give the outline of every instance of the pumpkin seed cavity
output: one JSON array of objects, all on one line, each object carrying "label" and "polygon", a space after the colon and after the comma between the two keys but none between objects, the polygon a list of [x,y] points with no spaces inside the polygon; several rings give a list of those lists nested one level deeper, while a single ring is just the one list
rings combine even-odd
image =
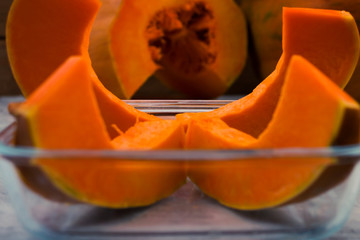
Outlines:
[{"label": "pumpkin seed cavity", "polygon": [[152,59],[157,64],[164,67],[170,67],[186,74],[192,74],[200,72],[207,68],[207,66],[215,62],[217,54],[214,48],[215,28],[215,23],[214,14],[207,4],[201,1],[191,1],[188,3],[177,8],[164,9],[156,13],[151,19],[146,29],[145,33],[147,38]]}]

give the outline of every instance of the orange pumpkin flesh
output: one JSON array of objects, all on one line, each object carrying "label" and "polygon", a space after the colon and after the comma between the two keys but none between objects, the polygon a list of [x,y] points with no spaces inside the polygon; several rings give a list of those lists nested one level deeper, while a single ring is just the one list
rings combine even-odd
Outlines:
[{"label": "orange pumpkin flesh", "polygon": [[[71,57],[42,85],[22,104],[15,110],[19,125],[16,138],[18,145],[25,145],[48,149],[115,149],[109,137],[99,109],[93,87],[94,72],[84,57]],[[184,183],[186,176],[183,164],[133,161],[122,159],[103,159],[99,157],[91,157],[76,159],[63,159],[54,157],[54,158],[42,158],[34,159],[34,164],[40,167],[60,190],[77,200],[105,207],[125,207],[142,206],[150,204],[169,195]],[[178,142],[182,142],[182,131],[176,131]],[[174,143],[174,147],[178,147],[177,142],[169,140]]]},{"label": "orange pumpkin flesh", "polygon": [[187,128],[185,140],[185,149],[209,149],[207,150],[216,149],[240,149],[244,148],[244,146],[256,141],[256,138],[234,128],[229,127],[225,122],[218,118],[192,118],[187,120]]},{"label": "orange pumpkin flesh", "polygon": [[[299,54],[307,59],[343,89],[350,79],[358,62],[360,50],[360,38],[356,23],[353,17],[349,12],[332,10],[318,9],[307,10],[304,8],[284,8],[283,13],[284,22],[290,23],[283,25],[283,51],[295,54]],[[309,27],[310,25],[316,23],[314,28]],[[311,50],[307,47],[311,44]],[[305,42],[308,44],[303,44]]]},{"label": "orange pumpkin flesh", "polygon": [[[119,21],[116,24],[113,19],[109,20],[109,16],[108,11],[111,11],[115,7],[112,1],[105,1],[103,12],[101,11],[94,24],[94,28],[91,34],[90,41],[89,51],[92,61],[94,69],[104,85],[108,89],[120,98],[130,98],[134,93],[156,69],[156,65],[152,61],[150,55],[145,54],[148,50],[147,43],[143,35],[145,30],[148,14],[142,12],[149,12],[148,7],[139,8],[141,5],[139,1],[121,1],[119,10],[115,17]],[[158,0],[153,4],[159,4]],[[106,20],[106,25],[102,24]]]},{"label": "orange pumpkin flesh", "polygon": [[[143,0],[139,1],[124,0],[120,3],[120,7],[109,28],[104,31],[103,21],[108,21],[107,11],[103,10],[104,14],[98,16],[95,26],[91,36],[90,52],[94,68],[105,86],[121,98],[130,98],[147,79],[154,73],[166,83],[193,97],[216,97],[224,92],[241,72],[245,63],[247,42],[247,36],[245,23],[241,9],[232,1],[228,0],[220,2],[211,0],[199,1],[195,0],[167,1],[163,0],[151,2]],[[108,7],[114,6],[109,3]]]},{"label": "orange pumpkin flesh", "polygon": [[[310,63],[302,57],[294,55],[290,62],[279,101],[271,122],[258,139],[244,137],[244,133],[226,126],[220,119],[215,120],[200,119],[194,120],[189,124],[185,144],[186,148],[206,149],[210,148],[215,149],[219,148],[236,149],[264,148],[299,147],[322,147],[332,145],[336,139],[337,144],[349,144],[348,137],[355,143],[360,141],[359,132],[360,108],[357,103]],[[282,204],[296,197],[309,187],[320,175],[328,165],[336,161],[336,159],[328,158],[310,158],[302,159],[296,158],[290,159],[274,158],[270,159],[264,158],[221,162],[190,164],[189,175],[192,181],[196,184],[206,193],[226,205],[236,208],[249,210],[267,208]],[[343,178],[334,174],[333,178]],[[327,184],[337,184],[331,180]],[[342,132],[346,130],[346,138]]]},{"label": "orange pumpkin flesh", "polygon": [[126,149],[141,150],[164,149],[183,149],[183,141],[185,133],[180,122],[173,120],[160,120],[158,121],[150,121],[146,122],[138,123],[129,129],[123,134],[117,137],[112,141],[116,149]]},{"label": "orange pumpkin flesh", "polygon": [[112,139],[119,135],[119,131],[124,132],[136,123],[138,122],[151,121],[159,120],[159,118],[153,115],[140,111],[129,105],[112,94],[109,90],[105,88],[97,77],[94,77],[93,82],[93,88],[102,117],[106,125],[109,134]]},{"label": "orange pumpkin flesh", "polygon": [[350,78],[353,71],[358,60],[360,47],[360,42],[357,28],[354,20],[349,13],[340,11],[297,8],[283,8],[283,53],[274,71],[250,94],[232,103],[208,113],[199,113],[204,117],[217,117],[222,119],[230,126],[243,131],[256,137],[265,129],[270,120],[278,100],[280,91],[288,64],[292,55],[297,54],[303,56],[320,69],[335,82],[340,86],[344,87]]},{"label": "orange pumpkin flesh", "polygon": [[[284,7],[313,8],[320,8],[327,9],[330,7],[319,7],[326,2],[330,2],[327,0],[301,1],[273,0],[268,0],[264,1],[260,0],[242,0],[240,4],[243,10],[249,25],[249,31],[253,41],[253,45],[255,49],[255,54],[258,61],[257,71],[259,72],[260,76],[265,77],[271,73],[276,65],[279,58],[282,52],[282,8]],[[337,10],[343,10],[342,8]]]},{"label": "orange pumpkin flesh", "polygon": [[[185,163],[182,161],[122,161],[118,171],[121,173],[118,175],[126,180],[120,183],[127,190],[129,183],[132,187],[132,195],[128,195],[135,199],[126,201],[133,202],[145,199],[155,201],[154,197],[161,198],[168,196],[185,183],[187,176],[185,168]],[[156,121],[139,122],[129,129],[123,134],[112,140],[116,149],[121,150],[148,150],[171,149],[183,149],[184,134],[182,126],[179,122],[171,120],[160,120]],[[144,191],[145,188],[151,187],[152,190]]]},{"label": "orange pumpkin flesh", "polygon": [[[100,6],[100,2],[96,0],[84,1],[85,0],[45,1],[39,0],[31,1],[15,0],[9,13],[6,29],[7,33],[7,47],[10,63],[16,80],[24,95],[27,96],[31,93],[62,63],[69,57],[73,55],[81,55],[91,64],[88,52],[90,30],[96,14]],[[124,132],[137,121],[157,120],[158,118],[139,111],[118,99],[108,90],[104,87],[93,73],[92,76],[93,86],[99,106],[109,134],[112,138],[118,135],[117,128]]]},{"label": "orange pumpkin flesh", "polygon": [[[113,149],[100,113],[92,87],[92,81],[91,68],[85,59],[78,57],[71,57],[56,71],[49,78],[43,85],[35,91],[35,94],[30,95],[28,99],[16,109],[17,116],[26,119],[33,145],[40,148],[55,149],[73,148],[78,146],[80,148],[91,149],[95,148],[100,149]],[[25,139],[21,137],[18,137],[19,142]],[[73,92],[68,90],[73,88]],[[20,129],[18,133],[23,133]],[[88,136],[91,132],[91,137]]]},{"label": "orange pumpkin flesh", "polygon": [[6,30],[6,43],[10,64],[15,78],[23,94],[27,96],[32,92],[61,64],[71,55],[79,55],[88,56],[89,37],[92,23],[101,3],[97,0],[57,0],[53,1],[41,0],[14,0],[8,15]]},{"label": "orange pumpkin flesh", "polygon": [[[43,167],[48,174],[54,179],[56,183],[62,190],[78,199],[103,206],[117,207],[140,206],[149,204],[170,194],[179,186],[181,185],[184,179],[183,169],[176,164],[162,165],[154,162],[145,164],[126,160],[120,161],[112,161],[100,162],[102,159],[86,159],[80,160],[75,163],[66,161],[54,161],[47,159],[37,159],[35,162]],[[87,148],[93,146],[96,148],[112,148],[114,141],[111,143],[107,134],[106,127],[102,121],[100,111],[97,106],[97,104],[111,107],[103,108],[110,117],[105,119],[108,129],[117,119],[110,119],[114,115],[109,114],[111,109],[119,108],[123,111],[127,111],[127,106],[122,107],[122,102],[118,101],[105,91],[102,85],[88,76],[84,76],[88,80],[81,81],[73,85],[70,84],[65,86],[60,84],[43,84],[49,89],[45,90],[39,90],[40,97],[30,97],[28,102],[23,105],[16,110],[19,118],[23,118],[19,121],[20,125],[25,124],[22,133],[17,139],[24,139],[24,144],[37,145],[45,144],[47,140],[42,141],[41,139],[52,138],[48,145],[58,149],[57,144],[61,141],[62,137],[57,138],[50,134],[42,134],[53,129],[53,125],[48,123],[43,126],[37,123],[47,122],[45,120],[48,116],[51,103],[61,107],[60,95],[68,95],[65,89],[73,89],[72,86],[76,89],[84,84],[83,92],[77,93],[76,98],[84,97],[78,106],[87,106],[87,110],[94,114],[95,121],[89,125],[87,121],[92,119],[79,118],[85,121],[89,128],[94,127],[95,131],[92,129],[95,133],[95,139],[85,139],[81,134],[78,136],[80,140],[86,140],[81,143],[85,146],[76,146],[80,142],[75,138],[67,143],[61,143],[61,147],[67,148],[74,143],[74,148]],[[20,76],[25,76],[26,71],[22,72],[22,69],[30,69],[34,66],[33,63],[38,64],[38,62],[31,60],[36,59],[37,55],[30,51],[28,55],[22,53],[23,49],[20,45],[23,43],[19,40],[21,35],[27,33],[27,24],[38,21],[37,17],[32,16],[25,21],[23,18],[16,17],[18,13],[22,12],[22,7],[27,6],[19,0],[15,0],[12,10],[9,16],[8,33],[13,36],[8,38],[9,43],[8,48],[10,55],[10,59],[15,76],[23,90],[24,94],[28,96],[27,89],[32,93],[48,75],[38,76],[43,79],[39,82],[26,80]],[[93,19],[90,13],[95,13],[94,3],[92,10],[87,12],[88,14],[81,15],[83,21],[78,21],[79,25],[74,25],[74,29],[78,26],[77,31],[84,33],[77,36],[83,41],[72,41],[73,45],[64,47],[63,54],[68,56],[74,53],[83,55],[82,61],[78,63],[74,63],[67,65],[62,70],[50,76],[50,78],[69,79],[71,75],[83,76],[84,73],[94,76],[88,65],[90,62],[86,51],[82,51],[87,48],[87,41],[86,37],[89,32],[89,24]],[[151,58],[158,65],[167,66],[168,70],[162,73],[158,71],[157,75],[181,89],[183,86],[176,86],[177,82],[172,83],[169,76],[175,75],[177,62],[173,63],[167,60],[164,62],[166,58],[161,58],[154,47],[151,43],[150,38],[146,38],[150,50]],[[282,59],[278,64],[279,68],[267,79],[262,86],[268,89],[270,93],[274,89],[281,88],[282,83],[280,80],[276,85],[271,82],[285,72],[285,63],[290,60],[284,52]],[[310,182],[317,178],[314,168],[317,168],[321,174],[323,166],[330,163],[332,159],[324,159],[316,163],[315,159],[310,165],[311,173],[313,178],[309,178],[306,174],[310,171],[308,166],[305,168],[305,178],[298,181],[304,183],[303,187],[308,186]],[[140,120],[158,120],[145,114],[142,117],[140,112],[135,112],[129,106],[129,122],[124,125],[123,132],[136,122]],[[45,63],[47,62],[50,64],[44,65],[44,73],[51,68],[57,67],[58,65],[49,63],[55,63],[54,59],[59,60],[58,55],[52,60],[53,54],[45,54],[44,59],[40,59]],[[225,86],[221,83],[220,85],[214,80],[210,83],[216,83],[208,86],[209,91],[205,93],[211,95],[202,95],[206,97],[219,94],[217,91],[224,91],[220,88]],[[172,144],[176,142],[182,137],[175,134],[181,131],[175,131],[173,127],[170,131],[174,131],[175,135],[170,135],[169,139],[165,139],[166,144],[156,146],[160,149],[165,146],[171,148]],[[145,191],[139,194],[139,188],[143,188],[143,179],[150,179],[147,183],[155,187],[150,191]],[[106,175],[105,181],[112,181],[112,184],[98,186],[92,181],[95,179],[102,179]],[[242,141],[251,142],[261,142],[246,134],[241,132]],[[271,202],[272,196],[269,198],[256,198],[253,202],[259,206],[263,200]],[[344,76],[350,70],[341,68],[339,80],[347,80]],[[55,26],[58,21],[49,21],[38,29],[44,30],[42,27]],[[202,91],[204,87],[195,88],[188,91],[190,95],[198,91]],[[72,110],[74,114],[67,117],[64,121],[72,122],[68,117],[78,116],[79,112],[75,114],[76,110]],[[174,181],[169,181],[163,184],[163,179],[157,178],[161,175],[166,179],[173,178]],[[114,183],[121,187],[121,192],[114,191],[113,187]],[[134,172],[141,172],[144,178],[139,180],[139,178],[135,176]],[[294,44],[294,48],[288,46],[288,52],[299,50]],[[93,89],[89,91],[91,84],[84,83],[91,78]],[[226,63],[223,68],[231,77],[231,71],[225,67]],[[272,103],[268,102],[268,105],[277,104],[277,97]],[[347,63],[350,69],[353,63],[350,59]],[[89,97],[93,98],[88,103],[84,100]],[[257,102],[256,98],[252,99],[248,98],[248,101]],[[75,51],[64,51],[72,48],[70,47],[75,47]],[[62,116],[58,115],[56,121],[61,120]],[[84,178],[80,180],[79,176],[84,173]],[[129,185],[136,186],[132,189],[128,188]],[[45,32],[39,31],[40,38],[44,36],[40,34]],[[155,13],[155,19],[161,11]],[[51,46],[49,51],[43,51],[46,53],[51,53]],[[262,123],[257,123],[260,127],[264,127]],[[55,42],[60,38],[57,34],[58,39],[51,39]],[[237,68],[235,68],[234,74],[237,75]],[[114,137],[117,133],[109,133]],[[352,139],[356,139],[359,137],[354,135]],[[287,179],[288,177],[285,173],[283,178]],[[30,121],[24,121],[23,116]],[[70,124],[75,129],[76,124]],[[54,134],[60,134],[63,132],[59,131]],[[77,66],[72,69],[71,64]],[[201,83],[201,79],[194,78]],[[157,123],[143,123],[151,125]],[[68,24],[70,23],[65,21],[61,23]],[[84,166],[87,166],[85,173],[84,172]],[[20,29],[15,34],[15,29]],[[324,15],[329,14],[325,10]],[[42,96],[50,96],[48,99]],[[215,186],[220,183],[214,183],[213,186]],[[184,87],[185,91],[190,88]],[[133,139],[129,138],[130,144]],[[29,41],[29,43],[37,42],[35,41]],[[72,98],[69,98],[70,105]],[[169,8],[174,9],[174,5]],[[304,51],[300,47],[300,52]],[[356,56],[357,49],[354,50]],[[207,74],[212,74],[210,70]],[[79,127],[83,126],[83,123],[78,126]],[[201,166],[198,170],[203,170]],[[94,191],[94,186],[98,188]],[[37,0],[36,4],[41,2]],[[74,0],[74,6],[77,4]],[[22,60],[20,56],[25,57]],[[204,94],[200,92],[195,94]],[[46,103],[45,100],[51,100]],[[37,105],[38,101],[42,103]],[[331,13],[329,16],[334,17]],[[96,100],[95,95],[99,98]],[[85,130],[90,131],[87,127]],[[335,52],[334,56],[338,56]],[[259,89],[257,93],[261,93]],[[40,109],[48,109],[43,111]],[[212,167],[211,163],[208,167]],[[265,117],[265,122],[268,121]],[[71,163],[71,168],[68,167]],[[58,15],[51,15],[53,17]],[[87,18],[88,21],[83,20]],[[204,59],[198,58],[202,61]],[[28,68],[24,67],[26,64]],[[52,70],[47,73],[50,74]],[[175,9],[179,7],[177,5]],[[39,46],[35,44],[34,46]],[[26,45],[25,47],[30,47]],[[252,119],[250,114],[250,119]],[[133,130],[128,131],[132,132]]]},{"label": "orange pumpkin flesh", "polygon": [[[265,77],[272,72],[282,51],[282,7],[300,7],[326,9],[342,10],[349,11],[355,19],[358,27],[360,23],[360,1],[358,0],[347,1],[337,0],[318,0],[310,1],[296,0],[292,1],[282,0],[268,0],[264,1],[260,0],[241,0],[241,6],[246,16],[249,26],[251,38],[252,38],[256,56],[258,63],[257,69],[261,76]],[[360,84],[358,80],[360,76],[360,63],[359,61],[351,80],[345,89],[353,97],[358,100],[360,99],[359,88]]]}]

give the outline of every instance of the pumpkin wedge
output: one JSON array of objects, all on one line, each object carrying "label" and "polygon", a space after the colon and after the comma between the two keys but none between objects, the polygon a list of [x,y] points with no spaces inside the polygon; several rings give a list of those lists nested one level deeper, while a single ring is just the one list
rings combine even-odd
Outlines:
[{"label": "pumpkin wedge", "polygon": [[32,92],[64,62],[69,57],[73,55],[79,55],[88,56],[89,37],[93,21],[101,3],[97,0],[54,0],[50,1],[44,0],[14,0],[9,11],[6,27],[6,44],[10,65],[15,79],[23,94],[27,96]]},{"label": "pumpkin wedge", "polygon": [[[80,55],[87,59],[89,66],[91,63],[88,51],[90,31],[101,2],[97,0],[91,0],[87,1],[81,0],[50,1],[36,0],[30,2],[25,0],[15,0],[12,5],[9,14],[6,27],[7,41],[7,49],[11,67],[17,82],[25,97],[30,94],[46,80],[48,76],[52,73],[69,57],[73,55]],[[118,134],[117,128],[121,131],[125,131],[137,121],[157,120],[158,118],[139,111],[118,99],[108,90],[103,86],[96,76],[92,76],[93,85],[99,106],[108,131],[111,137],[116,137]]]},{"label": "pumpkin wedge", "polygon": [[201,115],[204,117],[219,117],[232,127],[236,128],[256,137],[265,129],[271,118],[279,97],[285,74],[287,68],[292,55],[297,54],[303,56],[322,71],[337,84],[342,87],[346,85],[350,78],[354,70],[359,57],[360,45],[359,35],[356,24],[352,16],[348,12],[331,10],[325,10],[302,8],[283,8],[283,52],[274,71],[247,96],[208,113],[193,114],[188,116],[197,115]]},{"label": "pumpkin wedge", "polygon": [[132,127],[128,129],[125,133],[119,136],[112,140],[112,142],[116,149],[121,149],[142,150],[165,149],[182,149],[183,147],[185,132],[180,122],[175,120],[160,120],[156,121],[139,122]]},{"label": "pumpkin wedge", "polygon": [[[350,12],[354,18],[359,29],[360,19],[360,1],[358,0],[349,1],[333,0],[316,0],[310,1],[296,0],[292,1],[282,0],[269,0],[265,1],[259,0],[242,0],[240,4],[246,16],[250,31],[250,34],[253,41],[256,57],[258,59],[256,69],[260,75],[265,77],[272,72],[282,51],[282,9],[284,6],[289,7],[300,7],[325,9],[344,10]],[[358,62],[350,82],[345,89],[352,96],[357,100],[360,100],[360,96],[359,92],[360,84],[358,80],[360,77],[360,62]]]},{"label": "pumpkin wedge", "polygon": [[119,131],[124,132],[134,125],[138,122],[151,121],[155,121],[161,119],[153,115],[140,111],[126,103],[117,97],[111,92],[103,86],[103,85],[94,73],[93,78],[93,88],[100,110],[101,114],[106,126],[108,133],[111,138],[115,138],[119,135]]},{"label": "pumpkin wedge", "polygon": [[231,0],[218,1],[214,0],[158,0],[154,1],[140,0],[136,1],[128,0],[122,0],[118,11],[115,16],[113,9],[119,1],[106,0],[94,24],[94,28],[91,35],[89,52],[96,72],[105,86],[121,98],[130,98],[149,77],[154,74],[167,84],[193,97],[200,98],[209,98],[221,95],[232,83],[241,72],[244,66],[247,54],[247,31],[244,17],[241,9]]},{"label": "pumpkin wedge", "polygon": [[[80,148],[89,149],[112,149],[113,147],[108,136],[107,132],[100,113],[92,86],[92,73],[91,68],[86,59],[79,57],[71,57],[52,74],[33,94],[28,97],[26,101],[16,108],[15,113],[18,118],[19,128],[16,139],[17,144],[23,145],[31,145],[39,148],[54,149]],[[28,140],[32,140],[27,144],[23,143]]]},{"label": "pumpkin wedge", "polygon": [[[271,0],[264,1],[260,0],[241,0],[240,5],[244,11],[244,13],[249,24],[249,31],[252,38],[256,56],[258,63],[256,70],[259,71],[259,75],[265,78],[267,76],[273,71],[282,52],[282,11],[283,7],[312,8],[328,9],[330,7],[324,2],[330,2],[326,0],[303,1]],[[337,10],[351,10],[349,9],[341,8]]]},{"label": "pumpkin wedge", "polygon": [[[241,131],[228,127],[219,119],[193,119],[189,124],[185,143],[185,147],[189,149],[263,149],[291,147],[321,147],[358,143],[360,139],[359,133],[360,105],[321,72],[304,58],[294,55],[290,61],[278,104],[269,125],[257,139],[246,136]],[[189,165],[189,175],[191,179],[204,192],[227,206],[247,210],[263,209],[280,205],[301,196],[309,186],[315,186],[317,181],[326,175],[327,181],[321,180],[322,188],[315,188],[317,192],[312,191],[307,197],[313,196],[335,185],[351,171],[351,166],[333,166],[330,174],[325,174],[327,166],[337,161],[332,158],[317,158],[309,156],[305,158],[276,158],[242,159],[235,161],[227,161],[201,162]]]},{"label": "pumpkin wedge", "polygon": [[[97,101],[93,88],[94,73],[86,58],[79,56],[75,56],[70,58],[63,64],[35,91],[28,98],[25,102],[16,108],[15,113],[18,121],[18,129],[16,135],[16,144],[22,146],[31,146],[44,149],[94,149],[111,150],[115,149],[108,135]],[[148,205],[169,195],[179,187],[185,181],[186,175],[183,167],[176,164],[163,165],[153,162],[141,163],[124,159],[106,159],[92,155],[81,158],[38,158],[33,160],[34,164],[42,169],[53,183],[64,193],[76,200],[101,206],[115,208],[141,206]],[[182,132],[178,131],[179,135],[179,141],[182,141]]]}]

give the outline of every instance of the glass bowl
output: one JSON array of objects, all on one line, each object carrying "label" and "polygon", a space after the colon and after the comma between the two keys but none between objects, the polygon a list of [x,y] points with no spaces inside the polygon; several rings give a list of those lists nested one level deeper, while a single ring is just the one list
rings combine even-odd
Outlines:
[{"label": "glass bowl", "polygon": [[[48,239],[92,239],[96,240],[123,239],[234,239],[322,239],[330,236],[340,229],[348,218],[358,196],[360,180],[360,167],[358,163],[360,152],[360,145],[356,145],[326,148],[301,148],[246,150],[178,151],[174,150],[142,151],[56,150],[41,150],[15,147],[11,145],[16,125],[13,123],[0,133],[0,170],[7,192],[20,220],[26,229],[39,238]],[[302,201],[262,210],[246,211],[227,207],[202,193],[190,180],[172,195],[150,206],[124,209],[108,209],[74,201],[61,195],[56,196],[56,191],[49,199],[37,194],[26,185],[19,176],[18,169],[27,169],[39,173],[39,169],[31,164],[31,159],[36,157],[57,158],[89,158],[98,157],[120,161],[124,159],[138,161],[183,161],[190,165],[217,161],[238,162],[256,159],[283,159],[282,164],[292,164],[293,159],[301,159],[301,163],[306,164],[310,158],[333,158],[338,160],[328,168],[338,168],[346,166],[353,166],[351,173],[340,183],[334,187],[323,192],[315,197]],[[230,102],[226,100],[199,101],[185,100],[152,100],[129,100],[128,103],[143,111],[167,118],[172,118],[176,113],[208,111]]]}]

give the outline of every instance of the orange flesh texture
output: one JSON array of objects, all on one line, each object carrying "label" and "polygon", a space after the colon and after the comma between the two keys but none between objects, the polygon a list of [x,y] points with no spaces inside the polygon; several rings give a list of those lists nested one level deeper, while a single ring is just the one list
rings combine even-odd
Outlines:
[{"label": "orange flesh texture", "polygon": [[[329,8],[328,0],[302,1],[272,0],[265,1],[259,0],[245,0],[240,3],[246,15],[251,31],[254,45],[258,60],[259,58],[260,72],[261,76],[266,76],[272,72],[282,51],[282,6],[290,7],[313,8]],[[345,4],[337,4],[340,10],[344,10],[339,6]]]},{"label": "orange flesh texture", "polygon": [[348,13],[341,11],[296,8],[283,8],[283,53],[274,71],[260,84],[256,87],[252,93],[236,101],[208,113],[202,114],[198,114],[207,117],[218,117],[225,121],[230,126],[245,132],[256,137],[258,137],[270,121],[278,100],[287,67],[290,59],[292,55],[297,54],[303,56],[316,66],[317,66],[338,85],[344,87],[350,78],[359,57],[359,48],[360,44],[358,32],[354,19]]},{"label": "orange flesh texture", "polygon": [[[90,63],[88,52],[90,30],[96,14],[100,6],[100,2],[94,0],[86,1],[82,0],[48,1],[35,0],[30,2],[21,0],[15,0],[10,11],[7,26],[7,48],[11,65],[12,66],[15,78],[24,95],[26,96],[36,89],[55,69],[69,57],[73,55],[82,55]],[[95,93],[97,98],[98,104],[107,127],[110,136],[115,138],[118,134],[113,125],[114,124],[123,132],[137,121],[153,120],[157,118],[136,110],[118,99],[100,83],[96,76],[92,75]],[[30,13],[28,9],[33,9]]]},{"label": "orange flesh texture", "polygon": [[278,100],[283,82],[287,63],[283,59],[284,57],[281,58],[274,72],[273,72],[255,88],[253,92],[248,95],[222,107],[216,109],[209,113],[209,117],[216,117],[221,119],[226,122],[229,126],[245,132],[255,137],[258,137],[270,121]]},{"label": "orange flesh texture", "polygon": [[[329,146],[339,133],[341,125],[347,109],[359,110],[359,104],[342,90],[339,86],[303,57],[294,54],[290,63],[286,76],[287,80],[282,90],[280,99],[271,121],[266,129],[259,137],[255,147],[263,147],[267,148],[276,147],[318,147]],[[309,140],[309,134],[313,136]]]},{"label": "orange flesh texture", "polygon": [[62,161],[54,160],[50,160],[46,162],[47,171],[58,184],[61,189],[77,199],[83,201],[100,206],[115,208],[121,208],[143,206],[151,204],[170,195],[185,183],[186,177],[186,173],[182,163],[178,162],[162,161],[148,161],[120,159],[88,159],[66,159]]},{"label": "orange flesh texture", "polygon": [[92,86],[93,71],[86,58],[80,57],[71,57],[56,71],[32,94],[28,98],[25,103],[21,105],[17,111],[26,118],[31,131],[34,144],[35,147],[50,149],[65,149],[72,148],[95,149],[113,149],[111,144],[96,101]]},{"label": "orange flesh texture", "polygon": [[255,88],[253,92],[246,96],[212,111],[201,113],[188,113],[180,114],[176,117],[179,119],[200,118],[219,118],[225,122],[230,126],[234,128],[242,131],[255,137],[258,137],[260,133],[264,130],[271,119],[274,109],[277,103],[284,77],[285,67],[283,61],[283,57],[281,57],[275,71],[270,74],[266,79]]},{"label": "orange flesh texture", "polygon": [[157,121],[151,121],[138,123],[123,134],[119,136],[112,141],[116,149],[146,150],[157,149],[182,149],[184,140],[185,133],[183,128],[179,121],[173,120],[159,120]]},{"label": "orange flesh texture", "polygon": [[[257,140],[244,141],[240,133],[226,134],[222,128],[218,133],[216,124],[207,124],[203,118],[196,124],[189,125],[188,134],[199,134],[198,138],[214,140],[200,142],[196,145],[188,146],[188,141],[184,144],[190,148],[206,148],[210,147],[214,149],[217,141],[219,147],[244,149],[253,148],[294,147],[316,147],[329,146],[339,133],[346,109],[353,109],[359,116],[359,105],[325,76],[303,58],[295,55],[291,60],[280,99],[272,120],[266,129]],[[282,204],[298,195],[314,182],[327,165],[331,164],[335,160],[330,158],[256,158],[234,161],[219,161],[208,163],[198,163],[190,165],[189,176],[204,192],[226,205],[231,207],[248,210],[267,208]],[[210,144],[202,147],[202,144]],[[359,130],[353,128],[354,132]]]},{"label": "orange flesh texture", "polygon": [[[124,160],[119,162],[113,167],[117,172],[117,176],[110,176],[115,179],[117,188],[124,189],[124,193],[115,195],[111,198],[115,204],[122,203],[121,207],[146,205],[154,202],[169,195],[186,181],[186,175],[184,163],[180,162],[158,161],[130,161]],[[183,145],[184,132],[179,123],[171,120],[159,120],[161,121],[142,122],[138,123],[123,134],[112,141],[116,149],[121,150],[181,149]],[[98,174],[101,180],[101,175],[110,175],[112,170],[108,173],[101,173],[101,172],[111,170],[104,164],[100,165],[100,173],[95,172],[92,174]],[[104,190],[100,189],[99,195],[103,194]]]},{"label": "orange flesh texture", "polygon": [[[143,206],[149,205],[172,194],[176,190],[184,184],[186,180],[186,174],[185,167],[183,162],[157,161],[148,160],[144,161],[133,159],[113,159],[80,158],[76,159],[67,159],[59,161],[61,159],[42,159],[37,161],[54,180],[57,185],[66,193],[75,198],[82,201],[101,206],[113,208],[121,208]],[[171,149],[179,148],[183,134],[178,127],[169,137],[166,144],[160,144],[153,148],[160,149],[164,147]],[[134,147],[133,143],[134,139],[126,139],[123,141],[128,141],[128,146],[121,143],[119,148],[113,140],[116,149],[131,150],[147,149],[146,145]]]},{"label": "orange flesh texture", "polygon": [[349,12],[332,10],[297,8],[283,8],[283,21],[287,23],[283,25],[283,51],[286,53],[297,54],[302,56],[311,62],[337,84],[343,88],[350,79],[358,61],[360,49],[360,45],[359,34],[355,20]]},{"label": "orange flesh texture", "polygon": [[252,142],[257,140],[254,137],[236,129],[229,127],[225,122],[218,118],[202,118],[198,119],[190,119],[187,125],[188,126],[185,138],[184,149],[206,149],[210,150],[217,149],[235,149],[244,148],[244,145],[250,144]]},{"label": "orange flesh texture", "polygon": [[73,55],[82,55],[88,57],[88,50],[90,30],[96,14],[100,6],[99,0],[56,0],[52,1],[42,0],[15,0],[12,5],[8,17],[6,31],[6,41],[8,54],[11,67],[15,78],[23,94],[27,96],[31,93],[60,65],[69,57]]},{"label": "orange flesh texture", "polygon": [[138,122],[159,120],[159,118],[155,116],[138,110],[123,101],[117,97],[104,87],[100,81],[96,77],[93,81],[94,90],[99,107],[110,137],[113,138],[117,137],[119,135],[119,131],[124,132],[136,123]]},{"label": "orange flesh texture", "polygon": [[[134,182],[131,196],[135,196],[138,199],[148,199],[154,201],[154,196],[169,196],[172,192],[185,183],[186,177],[185,163],[181,161],[180,162],[174,161],[124,161],[124,165],[136,172],[135,177],[129,174],[125,171],[122,173],[130,183]],[[122,135],[116,138],[112,142],[117,150],[148,150],[171,149],[183,149],[184,137],[185,133],[181,124],[175,120],[160,120],[156,121],[140,122],[129,129]],[[144,183],[147,188],[156,189],[160,189],[161,191],[154,192],[158,195],[147,196],[147,191],[144,191]],[[141,182],[138,178],[145,179]]]},{"label": "orange flesh texture", "polygon": [[[114,148],[107,134],[93,91],[93,71],[84,57],[71,57],[40,87],[17,109],[18,113],[28,119],[35,147],[50,149],[110,149]],[[121,159],[104,159],[90,158],[65,159],[49,158],[34,159],[34,163],[42,168],[48,175],[55,185],[67,194],[79,200],[106,207],[118,207],[141,206],[150,204],[169,195],[185,182],[186,176],[183,164],[177,163],[157,163],[153,161],[141,161]],[[175,137],[171,136],[173,147],[177,147],[182,140],[181,134],[175,142]],[[77,89],[71,92],[67,89]],[[184,132],[174,131],[179,134]]]},{"label": "orange flesh texture", "polygon": [[116,82],[103,84],[116,93],[119,97],[130,98],[136,91],[159,67],[153,62],[150,54],[144,54],[149,52],[148,42],[145,35],[145,30],[153,15],[158,11],[164,8],[179,5],[182,1],[165,1],[167,0],[154,1],[149,4],[149,1],[143,0],[137,1],[127,0],[123,0],[120,5],[118,13],[113,22],[109,33],[110,37],[110,52],[112,56],[114,66],[116,75],[118,78]]}]

